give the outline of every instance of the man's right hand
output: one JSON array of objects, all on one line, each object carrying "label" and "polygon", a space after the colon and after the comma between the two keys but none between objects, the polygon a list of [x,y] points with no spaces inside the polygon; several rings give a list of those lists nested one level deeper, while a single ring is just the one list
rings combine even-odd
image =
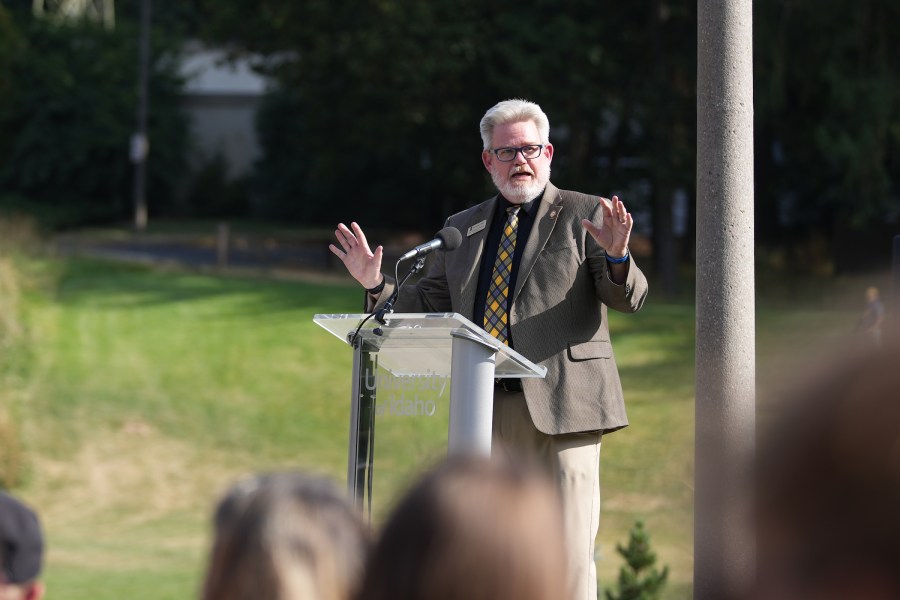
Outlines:
[{"label": "man's right hand", "polygon": [[383,246],[378,246],[373,253],[369,247],[365,235],[357,223],[352,222],[350,229],[342,223],[338,224],[335,234],[340,248],[333,244],[329,244],[330,251],[338,257],[345,266],[350,274],[362,285],[368,289],[378,286],[382,280],[381,265],[383,253]]}]

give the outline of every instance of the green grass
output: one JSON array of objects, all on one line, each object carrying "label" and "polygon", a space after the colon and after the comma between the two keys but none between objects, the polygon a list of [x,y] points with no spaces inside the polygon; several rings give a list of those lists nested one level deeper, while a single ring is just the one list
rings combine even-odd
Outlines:
[{"label": "green grass", "polygon": [[359,293],[351,287],[292,284],[216,278],[87,261],[46,263],[55,285],[29,295],[26,315],[32,346],[26,377],[18,379],[16,393],[29,463],[22,494],[40,508],[48,532],[49,548],[46,575],[52,598],[191,597],[198,586],[208,539],[207,524],[213,502],[223,487],[242,472],[295,466],[340,477],[345,473],[350,354],[311,320],[314,312],[349,311],[359,303]]},{"label": "green grass", "polygon": [[[315,313],[357,312],[361,296],[356,286],[224,278],[91,261],[36,261],[32,278],[45,282],[23,298],[30,349],[14,361],[14,373],[5,365],[0,399],[18,418],[27,465],[25,481],[15,492],[39,508],[49,538],[45,578],[53,600],[157,599],[197,597],[209,542],[209,518],[217,496],[237,475],[291,466],[345,478],[351,359],[349,349],[311,321]],[[621,561],[615,551],[636,519],[644,519],[661,563],[672,568],[665,598],[691,598],[692,557],[693,365],[694,313],[690,305],[664,304],[652,299],[639,315],[610,314],[612,333],[632,426],[603,439],[599,573],[603,585],[614,583]],[[440,455],[446,416],[416,424],[415,436],[408,421],[379,428],[375,518],[381,517],[408,480]],[[777,303],[759,309],[758,351],[762,365],[823,335],[836,322],[853,320],[847,309],[817,305],[807,310]]]},{"label": "green grass", "polygon": [[615,551],[616,544],[627,542],[627,532],[638,518],[645,522],[660,562],[671,566],[668,598],[690,598],[689,585],[692,575],[693,374],[694,313],[689,305],[651,305],[635,315],[610,314],[611,332],[627,402],[630,426],[603,439],[601,454],[601,517],[598,572],[602,584],[613,585],[623,560]]}]

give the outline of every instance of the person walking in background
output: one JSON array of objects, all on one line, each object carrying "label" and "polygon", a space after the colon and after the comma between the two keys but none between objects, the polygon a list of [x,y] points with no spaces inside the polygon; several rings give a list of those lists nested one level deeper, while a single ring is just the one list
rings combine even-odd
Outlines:
[{"label": "person walking in background", "polygon": [[[490,108],[481,120],[482,162],[498,190],[498,195],[447,219],[446,225],[460,230],[463,242],[455,251],[432,254],[426,275],[413,286],[402,287],[394,307],[401,312],[458,312],[532,361],[547,367],[546,378],[496,380],[493,411],[494,438],[515,454],[536,456],[561,485],[573,596],[581,600],[597,600],[594,540],[598,532],[600,504],[599,467],[601,436],[628,425],[621,384],[609,336],[607,307],[630,314],[642,308],[648,289],[647,282],[627,247],[633,226],[632,216],[616,195],[609,199],[559,189],[550,182],[550,166],[555,150],[549,139],[549,119],[537,104],[523,100],[506,100]],[[381,273],[383,247],[371,249],[362,228],[355,222],[349,227],[339,223],[331,250],[368,293],[368,311],[380,308],[393,293],[397,282]]]},{"label": "person walking in background", "polygon": [[568,599],[562,509],[557,487],[543,470],[518,462],[456,456],[433,469],[401,499],[386,523],[373,553],[359,600],[563,600]]},{"label": "person walking in background", "polygon": [[0,559],[2,566],[0,573],[0,600],[39,600],[43,597],[45,589],[43,584],[39,579],[42,569],[44,549],[44,539],[39,519],[33,510],[15,498],[0,490]]},{"label": "person walking in background", "polygon": [[349,600],[359,592],[370,545],[369,529],[345,496],[330,480],[297,472],[282,472],[250,476],[235,483],[218,503],[214,518],[214,540],[202,595],[202,600]]},{"label": "person walking in background", "polygon": [[882,342],[883,328],[885,317],[885,309],[883,303],[881,302],[878,288],[874,287],[868,287],[865,294],[866,304],[864,312],[857,324],[857,331],[868,337],[875,347],[880,347]]}]

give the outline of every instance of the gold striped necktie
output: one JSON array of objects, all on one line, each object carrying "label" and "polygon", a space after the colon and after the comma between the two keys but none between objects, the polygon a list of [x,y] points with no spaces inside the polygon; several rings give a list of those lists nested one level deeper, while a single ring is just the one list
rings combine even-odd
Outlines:
[{"label": "gold striped necktie", "polygon": [[508,217],[499,244],[486,301],[484,316],[484,329],[503,343],[508,345],[509,330],[508,313],[508,302],[511,271],[517,236],[519,205],[507,208]]}]

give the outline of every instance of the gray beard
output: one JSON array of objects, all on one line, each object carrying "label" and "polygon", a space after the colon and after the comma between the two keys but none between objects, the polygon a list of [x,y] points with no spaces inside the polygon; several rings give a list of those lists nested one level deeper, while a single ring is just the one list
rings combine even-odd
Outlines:
[{"label": "gray beard", "polygon": [[516,204],[520,204],[528,201],[540,195],[549,181],[550,173],[549,165],[545,176],[541,178],[541,173],[535,173],[534,178],[527,184],[517,184],[508,179],[504,180],[499,178],[501,177],[495,173],[491,173],[493,183],[500,193],[510,202]]}]

